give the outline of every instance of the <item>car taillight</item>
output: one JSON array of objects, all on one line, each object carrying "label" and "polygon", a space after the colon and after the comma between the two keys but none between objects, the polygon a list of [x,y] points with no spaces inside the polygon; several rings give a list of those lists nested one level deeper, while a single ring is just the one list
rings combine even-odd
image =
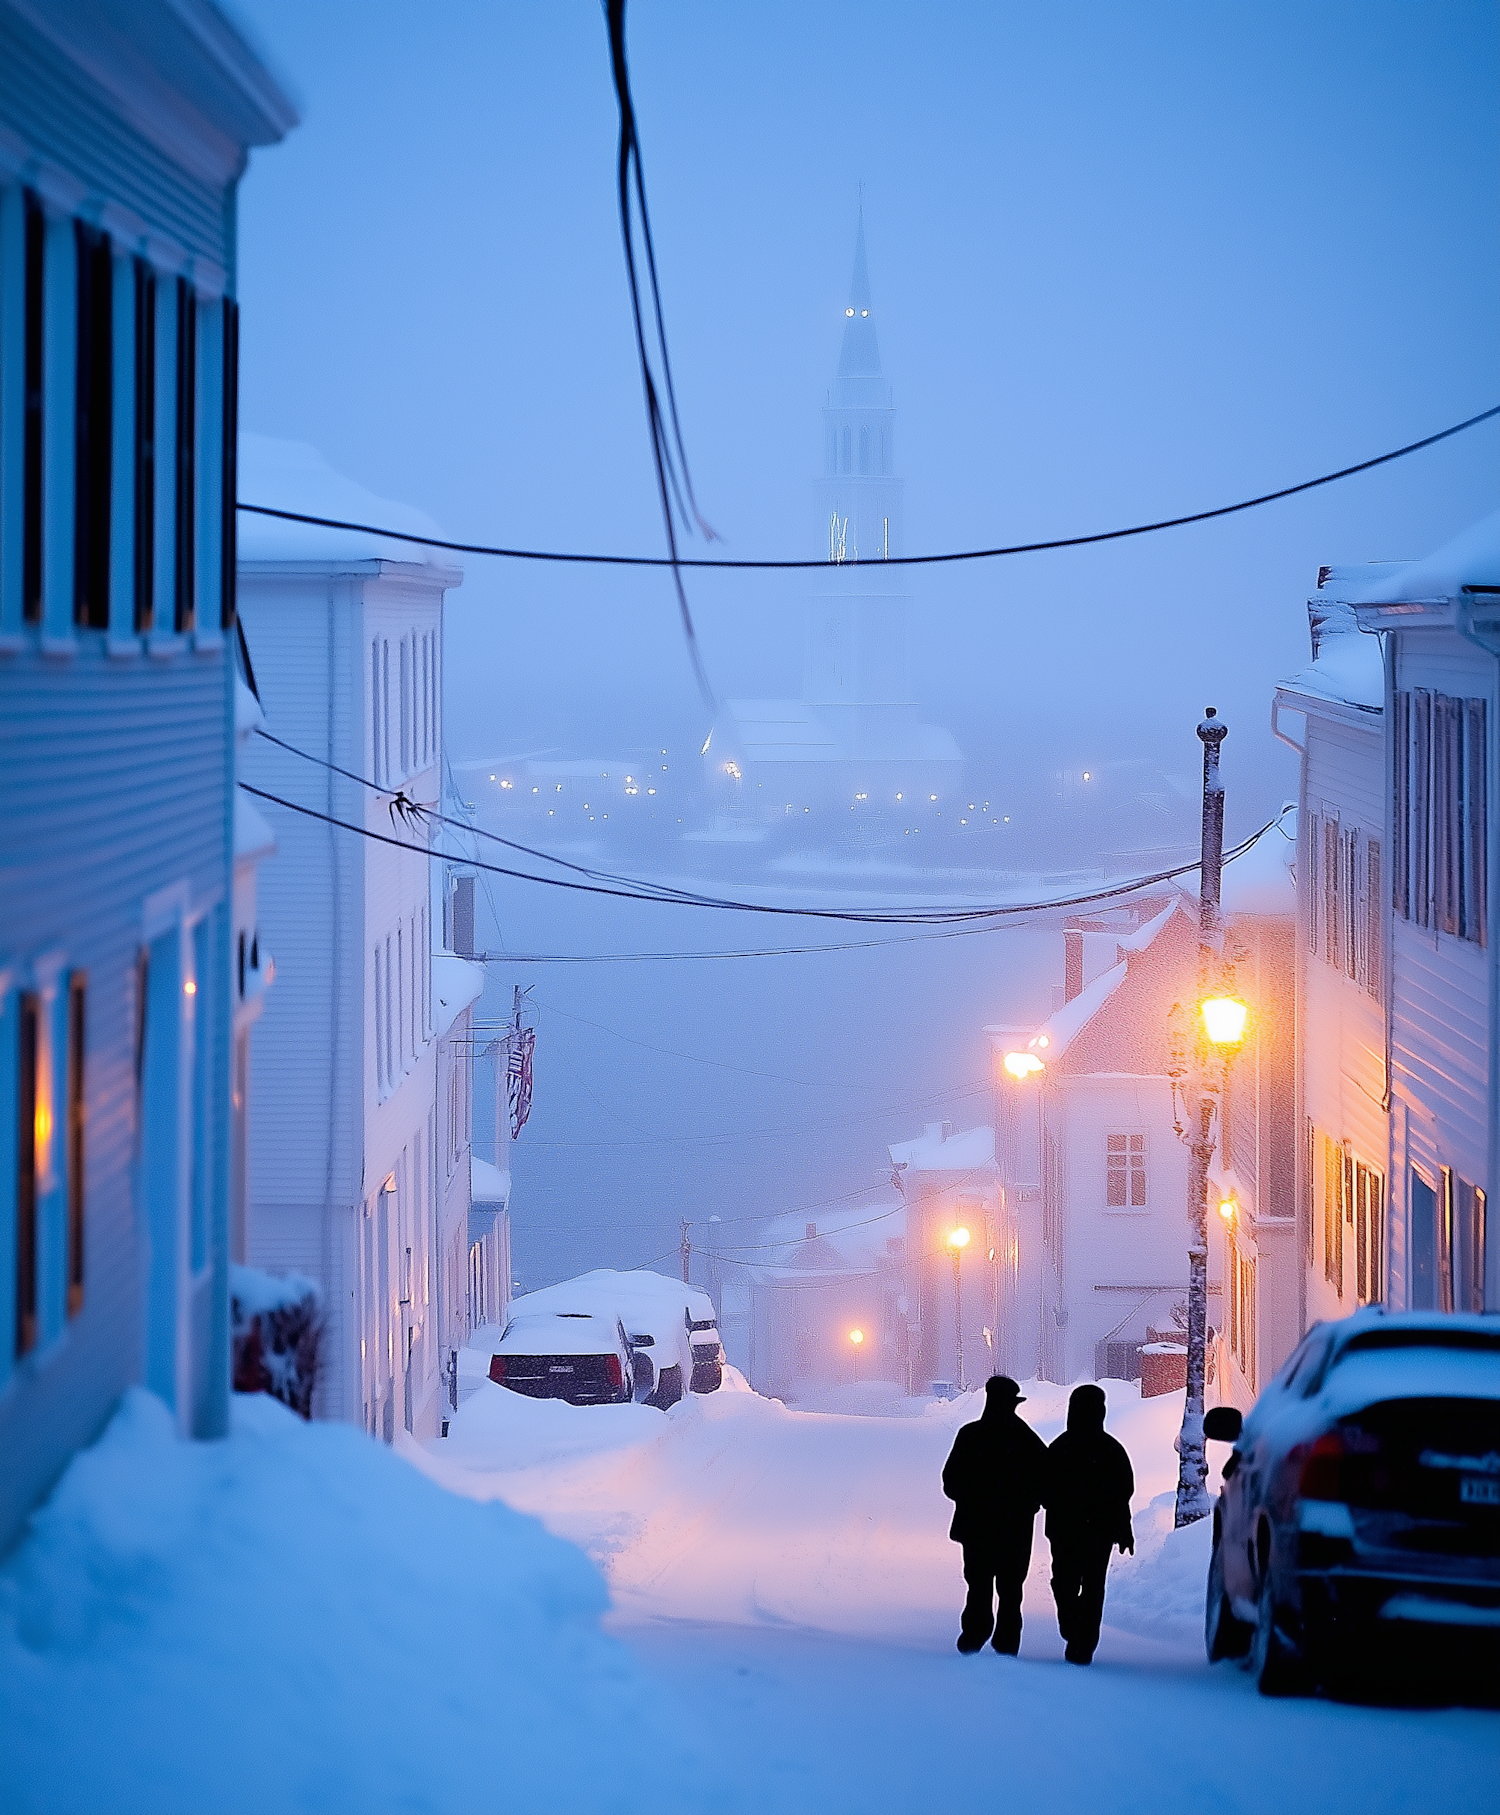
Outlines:
[{"label": "car taillight", "polygon": [[617,1389],[623,1385],[623,1373],[620,1358],[615,1354],[611,1353],[605,1357],[605,1373],[608,1384]]},{"label": "car taillight", "polygon": [[1377,1436],[1358,1428],[1337,1427],[1321,1434],[1305,1449],[1300,1478],[1300,1494],[1305,1499],[1346,1501],[1363,1486],[1368,1486],[1371,1466],[1381,1456],[1382,1446]]},{"label": "car taillight", "polygon": [[503,1384],[506,1370],[506,1357],[497,1354],[492,1356],[489,1371],[489,1379],[498,1384]]}]

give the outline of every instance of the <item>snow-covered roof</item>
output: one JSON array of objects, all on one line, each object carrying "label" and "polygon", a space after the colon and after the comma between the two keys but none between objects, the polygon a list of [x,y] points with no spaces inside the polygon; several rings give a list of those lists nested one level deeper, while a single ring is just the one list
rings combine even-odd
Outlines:
[{"label": "snow-covered roof", "polygon": [[888,1152],[893,1165],[910,1173],[955,1172],[978,1172],[992,1169],[994,1165],[994,1130],[984,1125],[957,1133],[947,1133],[947,1123],[928,1123],[923,1134],[913,1140],[889,1145]]},{"label": "snow-covered roof", "polygon": [[471,1154],[471,1200],[477,1204],[506,1206],[511,1193],[512,1181],[510,1172]]},{"label": "snow-covered roof", "polygon": [[434,1011],[435,1035],[440,1038],[447,1032],[459,1015],[479,997],[484,987],[485,973],[483,965],[445,953],[434,953],[432,957],[432,986],[435,1006]]},{"label": "snow-covered roof", "polygon": [[253,857],[263,857],[276,849],[276,840],[273,828],[245,794],[236,788],[234,800],[234,856],[236,860],[247,860]]},{"label": "snow-covered roof", "polygon": [[[1221,907],[1227,917],[1246,915],[1295,917],[1296,907],[1295,863],[1296,859],[1298,811],[1294,802],[1284,804],[1276,821],[1247,852],[1225,864],[1221,877]],[[1195,872],[1178,879],[1178,888],[1195,904],[1198,899],[1198,878]]]},{"label": "snow-covered roof", "polygon": [[[314,446],[246,432],[240,435],[238,449],[238,495],[244,502],[437,536],[442,533],[437,524],[421,510],[377,496],[333,469]],[[238,519],[237,554],[240,563],[277,562],[353,563],[379,560],[428,566],[458,575],[453,556],[418,544],[363,532],[336,530],[241,512]]]},{"label": "snow-covered roof", "polygon": [[[887,1197],[858,1205],[822,1206],[809,1210],[784,1213],[770,1220],[756,1238],[754,1271],[770,1271],[868,1272],[891,1239],[905,1236],[905,1201],[898,1197]],[[810,1226],[815,1232],[810,1238],[806,1232]]]},{"label": "snow-covered roof", "polygon": [[1420,562],[1396,564],[1393,571],[1362,592],[1353,595],[1350,602],[1356,605],[1441,602],[1457,598],[1466,587],[1500,587],[1500,509],[1475,523]]},{"label": "snow-covered roof", "polygon": [[1324,636],[1315,660],[1280,684],[1282,690],[1378,713],[1384,709],[1384,665],[1377,637],[1351,628],[1347,633]]}]

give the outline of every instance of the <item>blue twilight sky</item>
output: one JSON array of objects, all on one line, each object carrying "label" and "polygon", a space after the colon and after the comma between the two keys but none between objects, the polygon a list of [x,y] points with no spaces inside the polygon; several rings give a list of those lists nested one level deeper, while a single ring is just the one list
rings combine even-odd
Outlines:
[{"label": "blue twilight sky", "polygon": [[[818,553],[819,407],[834,366],[862,182],[879,344],[896,392],[909,551],[1070,533],[1213,505],[1361,459],[1499,402],[1500,15],[1492,4],[1088,5],[773,3],[736,7],[635,0],[629,40],[669,331],[699,499],[735,554]],[[283,147],[256,156],[240,201],[244,426],[306,441],[372,490],[419,505],[464,538],[657,552],[661,545],[614,209],[615,112],[599,5],[239,0],[237,11],[300,96],[304,122]],[[1500,427],[1490,425],[1409,462],[1239,519],[1114,547],[925,574],[914,581],[919,695],[985,770],[1140,753],[1191,774],[1198,712],[1212,699],[1227,716],[1231,834],[1295,786],[1290,759],[1268,735],[1270,686],[1306,659],[1305,598],[1319,562],[1422,555],[1496,504]],[[449,739],[460,753],[650,738],[697,741],[704,726],[663,579],[470,563],[450,620]],[[886,953],[839,981],[706,987],[701,966],[654,978],[548,982],[556,1005],[624,1030],[654,1019],[658,1043],[722,1057],[727,999],[743,1066],[806,1078],[858,1049],[866,1107],[908,1100],[982,1073],[978,1021],[1040,1004],[1042,977],[982,940],[937,988]],[[670,1225],[684,1151],[672,1130],[703,1117],[740,1130],[819,1119],[805,1095],[650,1057],[556,1023],[552,1050],[583,1082],[539,1097],[532,1201],[563,1207],[603,1190],[576,1116],[586,1088],[651,1150],[609,1149],[609,1195],[643,1228]],[[692,583],[709,667],[721,693],[796,691],[801,668],[798,579],[706,578]],[[882,1122],[703,1160],[694,1192],[743,1212],[848,1188],[913,1117]],[[879,1007],[918,1000],[931,1012],[901,1059],[868,1061]],[[533,1279],[609,1253],[588,1242],[519,1246]],[[580,944],[645,936],[597,921],[573,930]],[[523,928],[547,910],[506,897],[500,917]]]}]

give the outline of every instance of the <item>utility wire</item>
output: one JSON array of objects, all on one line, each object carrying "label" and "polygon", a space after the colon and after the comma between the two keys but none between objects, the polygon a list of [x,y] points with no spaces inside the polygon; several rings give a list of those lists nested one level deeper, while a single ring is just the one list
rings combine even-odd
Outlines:
[{"label": "utility wire", "polygon": [[[1364,461],[1228,505],[1110,530],[1016,544],[928,554],[845,560],[843,566],[927,566],[1010,557],[1121,540],[1208,521],[1257,508],[1371,470],[1426,449],[1500,415],[1500,404],[1436,433]],[[709,557],[680,557],[674,552],[670,557],[554,551],[464,542],[419,535],[368,524],[238,501],[237,510],[315,526],[370,534],[459,553],[516,560],[587,565],[745,570],[805,570],[829,567],[827,559],[740,559]]]},{"label": "utility wire", "polygon": [[[398,839],[298,804],[242,781],[238,785],[253,796],[298,814],[411,853],[516,879],[606,897],[767,915],[782,918],[801,918],[867,925],[928,926],[976,931],[990,930],[994,924],[1021,916],[1095,904],[1132,894],[1197,870],[1201,864],[1195,860],[1098,889],[1039,902],[994,904],[975,908],[937,907],[882,911],[788,906],[701,895],[622,877],[617,884],[543,876]],[[1279,821],[1279,814],[1223,855],[1226,863],[1244,854]],[[449,822],[399,794],[391,802],[392,809]],[[521,962],[504,953],[491,961],[487,953],[482,961]]]},{"label": "utility wire", "polygon": [[[711,715],[717,714],[717,702],[704,666],[682,577],[673,504],[690,530],[694,526],[710,541],[717,539],[696,504],[682,435],[670,363],[629,73],[625,37],[626,0],[606,0],[605,9],[613,77],[619,109],[617,176],[619,214],[639,363],[663,520],[684,637],[698,688]],[[632,197],[639,220],[639,232],[649,283],[655,344],[667,406],[665,418],[648,348],[632,217]]]}]

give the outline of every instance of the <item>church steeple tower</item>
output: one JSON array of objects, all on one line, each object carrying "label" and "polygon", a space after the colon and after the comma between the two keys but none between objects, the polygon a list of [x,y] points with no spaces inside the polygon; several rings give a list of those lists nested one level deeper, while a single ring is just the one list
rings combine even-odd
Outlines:
[{"label": "church steeple tower", "polygon": [[[901,553],[904,482],[895,474],[895,413],[890,385],[882,370],[861,207],[858,221],[838,365],[824,404],[824,476],[819,488],[822,522],[821,550],[835,571],[812,606],[803,696],[818,707],[903,707],[908,705],[906,599],[897,591],[900,569],[884,573],[871,564]],[[857,558],[859,569],[836,571]]]}]

